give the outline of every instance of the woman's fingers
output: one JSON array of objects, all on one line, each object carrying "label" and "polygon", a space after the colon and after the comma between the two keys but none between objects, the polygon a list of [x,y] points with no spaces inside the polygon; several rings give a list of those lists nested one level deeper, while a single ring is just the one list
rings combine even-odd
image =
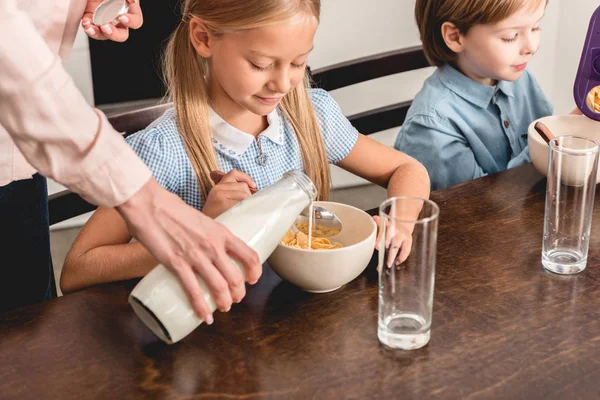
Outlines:
[{"label": "woman's fingers", "polygon": [[81,25],[87,35],[96,40],[109,40],[117,42],[125,42],[129,37],[129,29],[139,29],[143,24],[143,14],[138,0],[128,0],[129,5],[129,9],[127,13],[118,16],[115,21],[98,26],[94,24],[93,19],[95,10],[101,1],[88,1],[86,7],[84,14],[81,21]]},{"label": "woman's fingers", "polygon": [[227,283],[229,288],[231,299],[234,303],[238,303],[242,300],[246,293],[244,277],[240,269],[225,252],[218,254],[217,260],[214,260],[214,264],[220,272]]},{"label": "woman's fingers", "polygon": [[214,318],[211,309],[205,299],[205,294],[198,283],[198,280],[193,270],[189,264],[183,262],[180,264],[172,264],[170,269],[174,272],[187,295],[194,310],[197,316],[209,325],[213,324]]},{"label": "woman's fingers", "polygon": [[138,1],[129,1],[130,4],[128,12],[118,17],[118,19],[122,25],[132,29],[139,29],[143,24],[143,16],[141,8]]},{"label": "woman's fingers", "polygon": [[125,42],[129,37],[129,29],[126,27],[120,24],[116,26],[112,23],[107,23],[100,27],[102,32],[106,39],[116,42]]},{"label": "woman's fingers", "polygon": [[90,23],[86,26],[84,28],[86,35],[93,39],[98,40],[107,40],[107,39],[104,35],[99,27]]}]

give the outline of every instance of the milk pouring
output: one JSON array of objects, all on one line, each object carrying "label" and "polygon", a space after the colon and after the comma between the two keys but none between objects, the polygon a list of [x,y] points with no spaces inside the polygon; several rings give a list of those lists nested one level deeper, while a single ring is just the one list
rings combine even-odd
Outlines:
[{"label": "milk pouring", "polygon": [[[235,235],[256,251],[262,264],[269,257],[287,231],[294,223],[299,214],[315,199],[317,191],[310,179],[301,171],[292,171],[285,173],[282,179],[271,186],[251,196],[225,212],[215,219],[230,230]],[[139,282],[129,296],[129,302],[138,316],[155,335],[165,342],[171,344],[184,338],[203,322],[194,312],[176,276],[159,264]],[[207,302],[213,312],[216,310],[216,305],[204,281],[197,276]]]}]

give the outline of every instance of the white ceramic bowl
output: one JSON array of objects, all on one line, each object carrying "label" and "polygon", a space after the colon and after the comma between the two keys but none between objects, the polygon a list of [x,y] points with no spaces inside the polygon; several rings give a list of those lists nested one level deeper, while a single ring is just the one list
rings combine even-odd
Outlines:
[{"label": "white ceramic bowl", "polygon": [[330,202],[315,202],[315,205],[321,206],[336,214],[342,223],[342,232],[329,239],[342,243],[345,247],[339,249],[325,250],[306,250],[289,247],[279,244],[268,260],[269,265],[279,276],[306,291],[317,293],[323,293],[335,290],[359,276],[367,266],[373,254],[376,239],[377,227],[372,217],[362,210],[345,204]]},{"label": "white ceramic bowl", "polygon": [[[582,115],[563,115],[561,116],[550,116],[542,118],[531,123],[528,128],[528,146],[531,159],[534,166],[541,174],[547,176],[549,147],[535,130],[534,126],[536,122],[540,121],[545,124],[556,137],[561,136],[578,136],[600,142],[600,123]],[[597,183],[600,183],[600,170],[597,177]]]}]

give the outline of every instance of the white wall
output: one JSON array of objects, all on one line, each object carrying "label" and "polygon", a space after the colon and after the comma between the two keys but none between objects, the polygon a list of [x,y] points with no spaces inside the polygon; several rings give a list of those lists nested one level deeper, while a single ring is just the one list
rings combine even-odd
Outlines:
[{"label": "white wall", "polygon": [[561,19],[560,13],[561,9],[561,2],[566,0],[551,0],[548,4],[544,18],[541,23],[542,30],[541,33],[541,47],[530,63],[529,68],[536,78],[548,98],[553,102],[555,93],[554,86],[556,71],[556,61],[558,54],[558,50],[556,45],[559,33],[559,26]]}]

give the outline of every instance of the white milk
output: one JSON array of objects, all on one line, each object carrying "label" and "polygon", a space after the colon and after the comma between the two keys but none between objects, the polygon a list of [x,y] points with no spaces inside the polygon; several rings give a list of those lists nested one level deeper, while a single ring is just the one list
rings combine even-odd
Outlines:
[{"label": "white milk", "polygon": [[[307,207],[316,196],[316,189],[308,177],[299,171],[290,171],[280,181],[246,199],[216,218],[234,234],[256,251],[262,264],[266,261],[303,209]],[[203,322],[194,313],[185,294],[176,276],[159,264],[139,282],[130,294],[129,301],[137,315],[159,338],[169,344],[179,341],[190,333]],[[205,298],[212,311],[216,311],[216,306],[203,280],[198,276],[198,281],[204,293]]]}]

